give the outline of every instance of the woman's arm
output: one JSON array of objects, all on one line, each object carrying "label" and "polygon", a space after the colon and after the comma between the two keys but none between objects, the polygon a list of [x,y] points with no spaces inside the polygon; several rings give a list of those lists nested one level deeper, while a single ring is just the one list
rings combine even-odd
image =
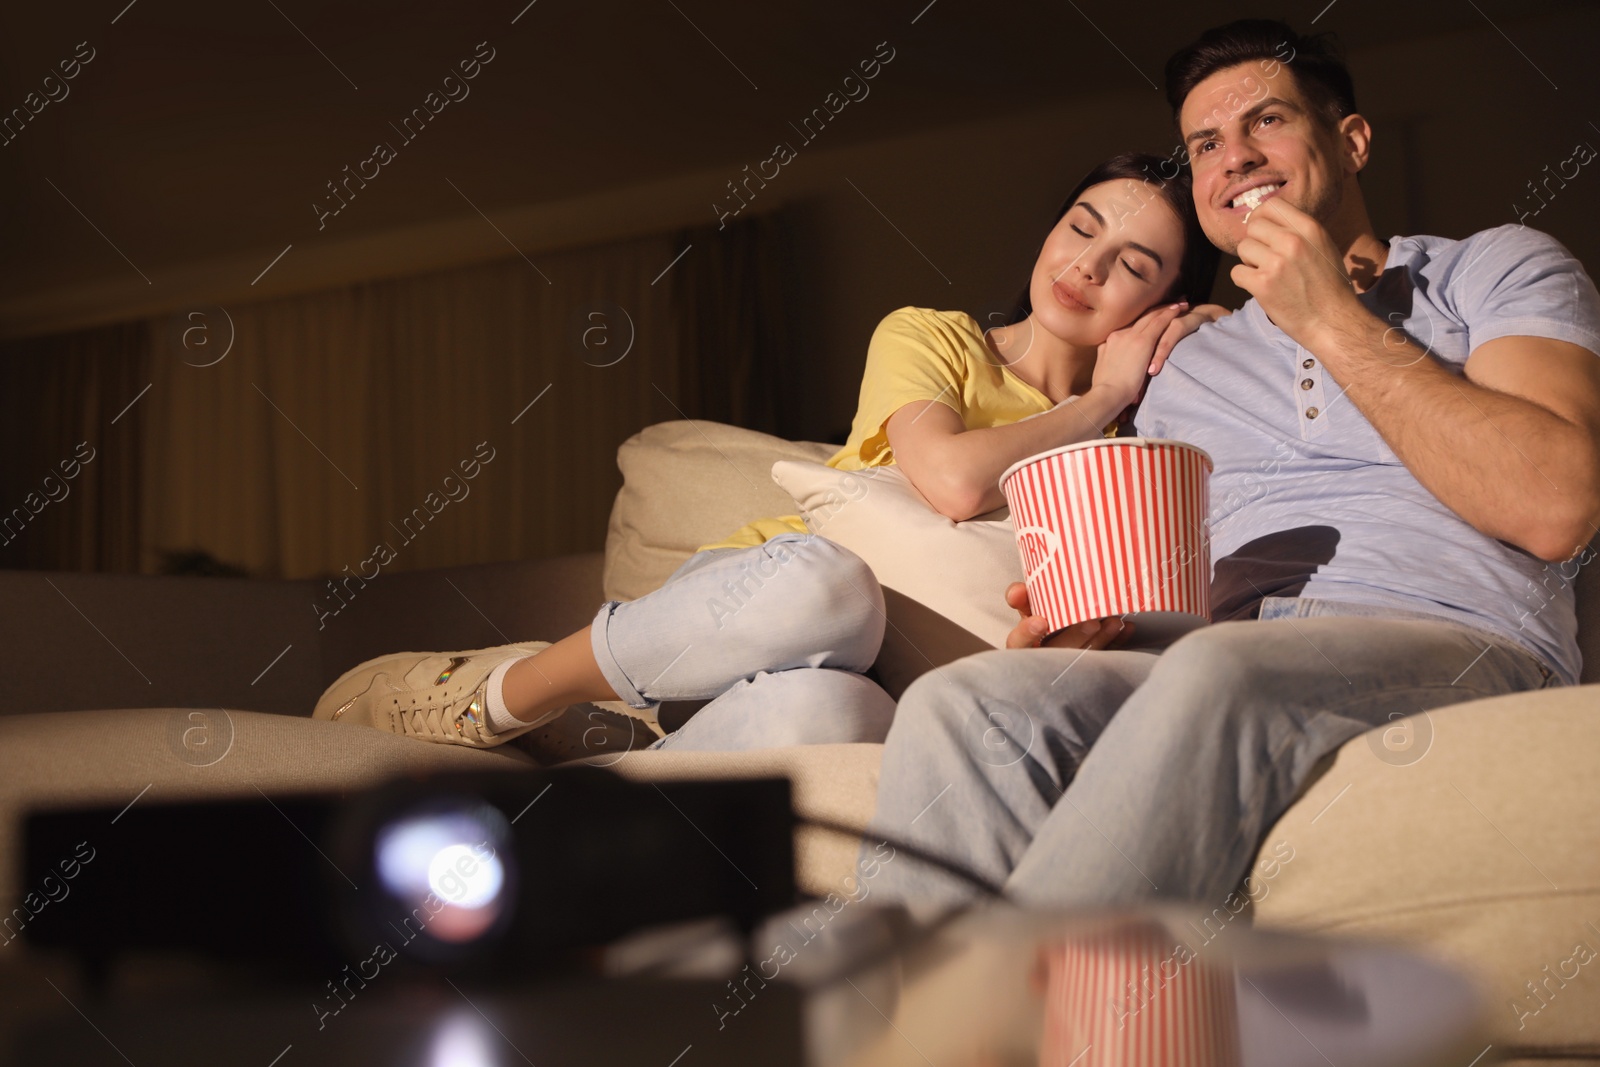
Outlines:
[{"label": "woman's arm", "polygon": [[1203,324],[1229,313],[1213,304],[1191,309],[1176,305],[1152,309],[1130,326],[1112,333],[1100,347],[1090,390],[1040,414],[1004,426],[968,429],[955,409],[939,401],[923,400],[902,405],[884,424],[894,458],[907,477],[938,512],[955,521],[963,521],[1005,504],[997,483],[1005,470],[1017,461],[1060,446],[1097,439],[1118,415],[1139,399],[1150,375],[1159,371],[1173,345]]},{"label": "woman's arm", "polygon": [[908,478],[938,512],[959,522],[1002,506],[1005,501],[997,485],[1001,474],[1016,461],[1065,444],[1099,438],[1108,424],[1133,400],[1131,394],[1107,388],[1069,399],[1053,409],[1009,425],[968,430],[957,413],[943,402],[924,400],[904,405],[891,416],[885,428],[896,461]]}]

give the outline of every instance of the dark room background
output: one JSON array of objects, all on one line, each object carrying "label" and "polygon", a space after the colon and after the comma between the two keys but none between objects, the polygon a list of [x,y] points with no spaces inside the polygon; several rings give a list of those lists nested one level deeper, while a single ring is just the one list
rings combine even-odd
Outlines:
[{"label": "dark room background", "polygon": [[[1600,147],[1600,10],[1588,3],[1439,0],[1254,3],[730,3],[726,0],[417,4],[116,0],[10,9],[0,19],[0,189],[7,219],[0,247],[0,566],[152,573],[186,569],[302,579],[357,564],[428,496],[449,501],[393,562],[399,570],[597,550],[616,488],[615,448],[645,425],[674,418],[714,419],[803,440],[843,440],[872,326],[902,304],[999,313],[1024,279],[1053,208],[1089,165],[1118,150],[1172,151],[1175,139],[1159,86],[1165,55],[1208,25],[1257,14],[1340,36],[1376,139],[1363,186],[1380,234],[1464,234],[1520,220],[1558,236],[1593,272],[1600,259],[1600,180],[1590,166],[1545,183],[1582,146]],[[1238,306],[1224,266],[1216,298]]]}]

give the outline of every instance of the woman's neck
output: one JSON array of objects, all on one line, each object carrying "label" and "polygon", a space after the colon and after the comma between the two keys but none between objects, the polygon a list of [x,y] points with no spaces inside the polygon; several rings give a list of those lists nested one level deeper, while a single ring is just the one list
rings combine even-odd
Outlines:
[{"label": "woman's neck", "polygon": [[1077,346],[1063,340],[1041,327],[1030,317],[1020,322],[988,331],[985,336],[992,351],[1013,374],[1045,395],[1055,404],[1069,397],[1086,393],[1090,387],[1098,348]]}]

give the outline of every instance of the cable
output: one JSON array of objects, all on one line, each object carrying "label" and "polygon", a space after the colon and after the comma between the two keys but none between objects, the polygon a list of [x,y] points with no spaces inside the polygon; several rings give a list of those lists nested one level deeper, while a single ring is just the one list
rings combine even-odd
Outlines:
[{"label": "cable", "polygon": [[[852,960],[849,966],[825,978],[808,982],[806,989],[813,994],[917,949],[930,942],[947,927],[972,911],[969,902],[960,900],[931,919],[912,923],[909,928],[891,922],[887,928],[889,936],[884,944]],[[798,826],[807,826],[863,840],[871,839],[890,846],[900,853],[939,869],[980,890],[983,896],[993,901],[1013,902],[1002,887],[963,864],[888,836],[824,818],[796,813],[795,821]],[[747,964],[754,962],[754,944],[746,937],[744,947]],[[906,910],[903,902],[895,902],[902,910]]]},{"label": "cable", "polygon": [[[922,862],[940,869],[979,889],[987,896],[999,899],[1009,899],[1003,887],[991,881],[985,876],[958,862],[886,835],[874,833],[870,835],[879,842]],[[834,832],[846,836],[867,840],[867,829],[796,812],[796,824]]]},{"label": "cable", "polygon": [[[952,923],[969,912],[968,902],[962,901],[953,904],[933,918],[914,924],[908,929],[892,923],[887,928],[889,935],[887,942],[853,961],[848,969],[806,986],[812,991],[830,987],[849,977],[916,948],[930,940]],[[978,889],[984,897],[999,901],[1010,901],[1004,889],[983,875],[958,862],[889,836],[873,833],[871,839],[890,846],[900,853],[939,869]],[[832,832],[851,838],[866,840],[869,836],[863,828],[820,817],[795,813],[795,824]],[[664,959],[630,973],[632,977],[663,975],[678,962],[672,959]],[[739,932],[746,965],[757,963],[753,942],[753,930]]]}]

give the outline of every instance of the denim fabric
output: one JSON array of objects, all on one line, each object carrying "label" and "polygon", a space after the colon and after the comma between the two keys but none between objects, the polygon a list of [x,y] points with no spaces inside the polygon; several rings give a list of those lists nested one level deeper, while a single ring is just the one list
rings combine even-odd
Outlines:
[{"label": "denim fabric", "polygon": [[783,534],[757,547],[712,549],[692,555],[658,590],[630,602],[611,601],[600,607],[591,630],[593,651],[604,678],[628,705],[650,709],[664,700],[710,700],[682,728],[652,746],[712,750],[769,747],[805,743],[882,741],[894,712],[893,700],[862,674],[876,659],[885,628],[884,597],[869,567],[853,553],[815,534]]},{"label": "denim fabric", "polygon": [[[1264,835],[1307,785],[1323,757],[1371,727],[1449,704],[1553,684],[1551,669],[1516,643],[1435,616],[1310,598],[1271,597],[1263,603],[1262,619],[1219,623],[1184,635],[1163,652],[1033,649],[984,652],[924,675],[903,696],[886,743],[876,813],[866,833],[869,844],[883,835],[959,861],[1027,904],[1092,907],[1158,897],[1218,904],[1241,882]],[[885,871],[878,890],[911,903],[952,903],[976,892],[964,882],[908,858]],[[1390,762],[1425,758],[1425,748]]]}]

